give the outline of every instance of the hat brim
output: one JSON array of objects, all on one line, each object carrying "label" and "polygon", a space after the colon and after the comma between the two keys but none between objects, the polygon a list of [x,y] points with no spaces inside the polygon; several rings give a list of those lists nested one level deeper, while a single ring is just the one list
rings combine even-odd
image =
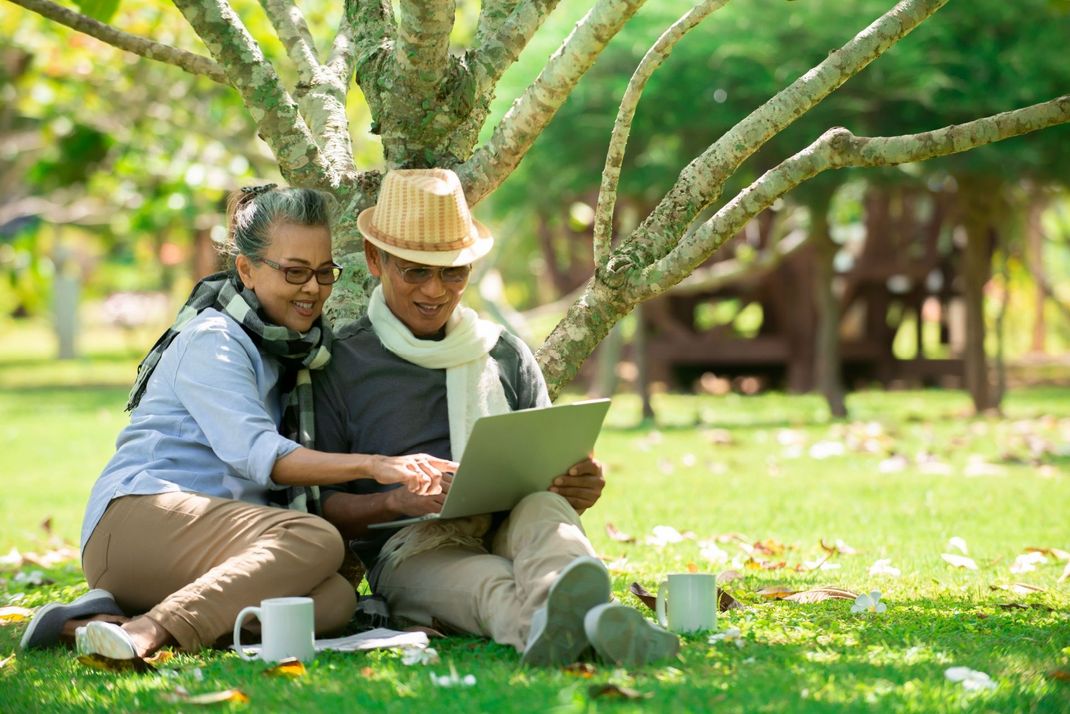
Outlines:
[{"label": "hat brim", "polygon": [[390,238],[375,229],[373,221],[375,205],[364,210],[358,215],[357,226],[364,238],[379,248],[401,259],[420,264],[445,267],[468,265],[488,254],[493,246],[494,240],[489,228],[473,218],[474,232],[472,236],[474,242],[465,248],[443,251],[429,251],[401,248],[391,244]]}]

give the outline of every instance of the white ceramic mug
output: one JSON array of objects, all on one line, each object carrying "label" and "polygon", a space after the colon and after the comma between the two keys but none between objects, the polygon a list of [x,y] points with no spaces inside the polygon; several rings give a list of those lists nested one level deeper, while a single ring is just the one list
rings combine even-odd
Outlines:
[{"label": "white ceramic mug", "polygon": [[661,625],[675,632],[684,633],[715,629],[717,618],[717,590],[716,575],[708,573],[669,574],[659,585],[656,602],[656,611],[658,620]]},{"label": "white ceramic mug", "polygon": [[[314,601],[307,597],[283,597],[263,600],[259,607],[252,606],[242,609],[236,619],[233,633],[235,649],[242,658],[248,660],[260,659],[266,662],[276,662],[290,658],[296,658],[302,661],[311,661],[314,657]],[[255,615],[261,622],[261,648],[258,655],[246,655],[240,643],[240,630],[248,615]]]}]

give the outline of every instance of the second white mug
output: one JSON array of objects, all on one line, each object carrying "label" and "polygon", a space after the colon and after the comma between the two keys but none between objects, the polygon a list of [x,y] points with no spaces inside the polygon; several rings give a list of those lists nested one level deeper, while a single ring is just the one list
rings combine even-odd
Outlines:
[{"label": "second white mug", "polygon": [[659,623],[664,627],[678,633],[685,633],[715,629],[717,622],[717,590],[716,575],[709,573],[682,573],[669,575],[659,586],[656,603],[656,610]]}]

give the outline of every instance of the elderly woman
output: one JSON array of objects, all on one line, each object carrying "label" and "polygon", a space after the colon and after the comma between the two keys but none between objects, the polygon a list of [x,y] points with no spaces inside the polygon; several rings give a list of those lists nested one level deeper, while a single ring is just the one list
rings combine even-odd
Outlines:
[{"label": "elderly woman", "polygon": [[[321,320],[322,308],[342,270],[332,261],[327,199],[317,191],[269,186],[246,189],[231,199],[227,252],[234,257],[232,270],[201,280],[175,321],[143,361],[128,405],[131,421],[118,437],[117,450],[92,489],[82,531],[82,563],[91,591],[71,604],[49,604],[37,612],[22,639],[22,648],[45,647],[76,635],[81,650],[116,658],[143,657],[170,643],[190,652],[212,644],[229,631],[240,609],[270,596],[310,596],[315,602],[315,631],[324,633],[344,626],[354,613],[355,595],[351,584],[337,573],[345,551],[338,530],[318,516],[318,486],[363,479],[402,484],[414,493],[437,493],[442,472],[456,466],[451,462],[424,455],[393,457],[322,453],[312,449],[314,429],[309,371],[322,367],[330,358],[331,335]],[[123,613],[142,613],[128,620]]]}]

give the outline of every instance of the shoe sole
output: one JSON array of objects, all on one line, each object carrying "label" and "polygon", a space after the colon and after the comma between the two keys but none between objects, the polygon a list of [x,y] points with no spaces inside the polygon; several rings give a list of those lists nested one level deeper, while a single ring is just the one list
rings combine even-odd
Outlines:
[{"label": "shoe sole", "polygon": [[92,621],[85,626],[83,645],[86,654],[95,654],[115,660],[135,659],[138,655],[131,639],[118,625],[97,621]]},{"label": "shoe sole", "polygon": [[572,562],[561,574],[550,590],[546,604],[547,619],[542,633],[524,652],[521,660],[522,664],[533,666],[560,666],[574,663],[589,644],[584,629],[584,617],[591,608],[607,602],[610,597],[611,586],[608,572],[600,562],[592,558]]},{"label": "shoe sole", "polygon": [[607,663],[632,667],[645,665],[675,657],[679,651],[680,645],[677,636],[650,623],[638,611],[623,605],[609,605],[590,614],[590,618],[585,618],[585,632],[596,653]]},{"label": "shoe sole", "polygon": [[20,650],[50,647],[57,644],[64,624],[71,619],[101,614],[117,615],[122,616],[123,612],[115,602],[111,594],[101,589],[93,589],[68,604],[56,603],[49,603],[36,612],[26,629],[20,641]]}]

